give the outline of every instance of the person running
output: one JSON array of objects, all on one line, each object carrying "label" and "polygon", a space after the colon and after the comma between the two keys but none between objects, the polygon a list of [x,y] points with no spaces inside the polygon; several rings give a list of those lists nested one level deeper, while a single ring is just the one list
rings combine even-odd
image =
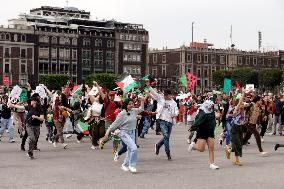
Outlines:
[{"label": "person running", "polygon": [[42,108],[40,102],[39,98],[35,97],[32,97],[31,100],[31,105],[29,106],[21,106],[17,105],[9,104],[9,107],[15,108],[28,111],[26,118],[26,129],[28,134],[29,140],[29,147],[28,154],[27,154],[30,159],[34,159],[33,152],[37,147],[37,143],[40,133],[40,126],[41,124],[44,120],[44,113]]},{"label": "person running", "polygon": [[257,123],[258,124],[261,113],[261,109],[262,103],[261,99],[259,96],[255,96],[253,100],[253,103],[248,113],[249,117],[249,121],[248,122],[246,136],[245,134],[243,141],[245,145],[250,138],[253,133],[255,137],[255,139],[261,156],[266,156],[269,154],[267,152],[263,151],[261,143],[261,138],[259,133],[256,128]]},{"label": "person running", "polygon": [[134,106],[134,101],[131,99],[126,99],[123,103],[122,107],[123,111],[120,112],[116,118],[116,120],[111,124],[102,140],[107,140],[107,139],[113,130],[114,132],[116,129],[120,129],[120,131],[119,135],[122,141],[126,144],[127,148],[127,153],[121,168],[124,171],[129,171],[132,173],[136,173],[137,171],[136,167],[137,161],[137,146],[135,143],[135,132],[137,121],[137,115],[143,111],[144,109],[144,99],[141,99],[141,103],[140,108],[133,108]]},{"label": "person running", "polygon": [[160,95],[149,85],[148,86],[149,92],[153,99],[157,100],[158,104],[157,107],[157,120],[159,124],[163,137],[159,142],[155,144],[155,154],[158,155],[159,153],[160,148],[164,145],[165,146],[165,150],[168,160],[171,160],[170,147],[170,146],[169,142],[172,129],[172,127],[175,123],[175,120],[179,113],[177,105],[177,103],[173,100],[172,93],[169,89],[164,92],[164,96]]},{"label": "person running", "polygon": [[216,164],[215,166],[214,157],[214,132],[216,125],[215,115],[214,108],[214,103],[210,100],[206,100],[201,106],[198,111],[197,115],[193,124],[190,129],[192,133],[192,131],[196,131],[197,132],[196,136],[197,142],[193,142],[189,145],[188,150],[190,152],[193,150],[198,150],[196,151],[204,152],[205,148],[206,143],[207,144],[209,151],[209,159],[210,163],[209,168],[215,170],[220,168]]}]

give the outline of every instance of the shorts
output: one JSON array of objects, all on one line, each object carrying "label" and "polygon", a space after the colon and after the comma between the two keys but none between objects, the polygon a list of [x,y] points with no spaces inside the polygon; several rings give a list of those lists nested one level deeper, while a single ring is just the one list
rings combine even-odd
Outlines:
[{"label": "shorts", "polygon": [[197,131],[196,138],[198,139],[202,139],[207,140],[209,138],[215,138],[214,134],[214,130],[212,131],[207,131],[209,130],[205,131],[207,130],[203,131]]}]

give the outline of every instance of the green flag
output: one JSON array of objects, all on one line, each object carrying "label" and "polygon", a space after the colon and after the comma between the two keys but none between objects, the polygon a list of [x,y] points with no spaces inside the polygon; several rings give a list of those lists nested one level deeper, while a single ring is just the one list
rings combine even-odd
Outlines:
[{"label": "green flag", "polygon": [[225,94],[228,94],[232,87],[231,80],[232,79],[225,78],[224,81],[224,85],[223,90]]},{"label": "green flag", "polygon": [[182,85],[183,86],[187,87],[187,79],[185,74],[184,74],[180,77],[180,81]]}]

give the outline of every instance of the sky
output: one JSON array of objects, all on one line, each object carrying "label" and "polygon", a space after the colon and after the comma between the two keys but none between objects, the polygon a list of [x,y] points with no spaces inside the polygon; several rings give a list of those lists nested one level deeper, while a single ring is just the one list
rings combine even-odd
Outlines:
[{"label": "sky", "polygon": [[[215,48],[225,48],[229,47],[231,43],[230,36],[231,24],[232,26],[232,39],[237,49],[250,50],[258,50],[258,31],[262,31],[262,45],[266,51],[284,49],[284,26],[283,22],[284,16],[284,0],[69,0],[68,5],[71,7],[76,7],[82,10],[90,11],[93,19],[113,19],[124,22],[142,24],[149,32],[149,48],[177,48],[183,45],[188,45],[191,41],[192,31],[191,26],[194,21],[194,42],[203,42],[204,39],[213,44]],[[15,18],[21,13],[28,13],[30,9],[42,6],[54,6],[63,7],[67,5],[66,0],[9,0],[0,6],[0,25],[6,25],[8,19]]]}]

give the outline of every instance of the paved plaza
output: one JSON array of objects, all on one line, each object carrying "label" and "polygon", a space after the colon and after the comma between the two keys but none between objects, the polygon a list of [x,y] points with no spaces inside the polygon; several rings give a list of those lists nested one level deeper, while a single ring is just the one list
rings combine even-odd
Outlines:
[{"label": "paved plaza", "polygon": [[175,126],[172,133],[171,142],[172,161],[168,161],[162,148],[159,156],[154,155],[154,145],[161,136],[156,136],[151,129],[146,139],[139,139],[138,160],[137,168],[139,172],[135,175],[128,172],[123,172],[120,168],[124,155],[120,159],[118,162],[114,162],[111,148],[111,144],[107,144],[104,150],[90,150],[90,141],[86,138],[84,143],[78,144],[74,135],[71,139],[67,139],[68,149],[64,150],[61,147],[55,148],[49,143],[45,141],[45,136],[46,130],[43,126],[39,144],[40,152],[35,152],[36,160],[29,160],[24,152],[20,151],[19,137],[16,142],[11,144],[7,142],[7,136],[5,133],[0,144],[0,168],[1,172],[0,177],[0,189],[23,189],[27,188],[42,189],[85,189],[100,188],[129,189],[135,188],[190,189],[233,189],[260,188],[283,189],[284,185],[283,181],[284,175],[284,148],[280,148],[275,153],[273,148],[276,141],[282,141],[284,144],[284,137],[276,136],[265,136],[264,149],[270,153],[270,157],[260,157],[255,142],[254,137],[250,140],[251,144],[244,147],[244,157],[242,158],[243,166],[238,168],[232,164],[232,160],[226,160],[225,157],[224,149],[216,143],[216,164],[220,166],[220,170],[210,170],[208,163],[208,150],[203,153],[196,152],[188,153],[186,140],[187,130],[186,126]]}]

